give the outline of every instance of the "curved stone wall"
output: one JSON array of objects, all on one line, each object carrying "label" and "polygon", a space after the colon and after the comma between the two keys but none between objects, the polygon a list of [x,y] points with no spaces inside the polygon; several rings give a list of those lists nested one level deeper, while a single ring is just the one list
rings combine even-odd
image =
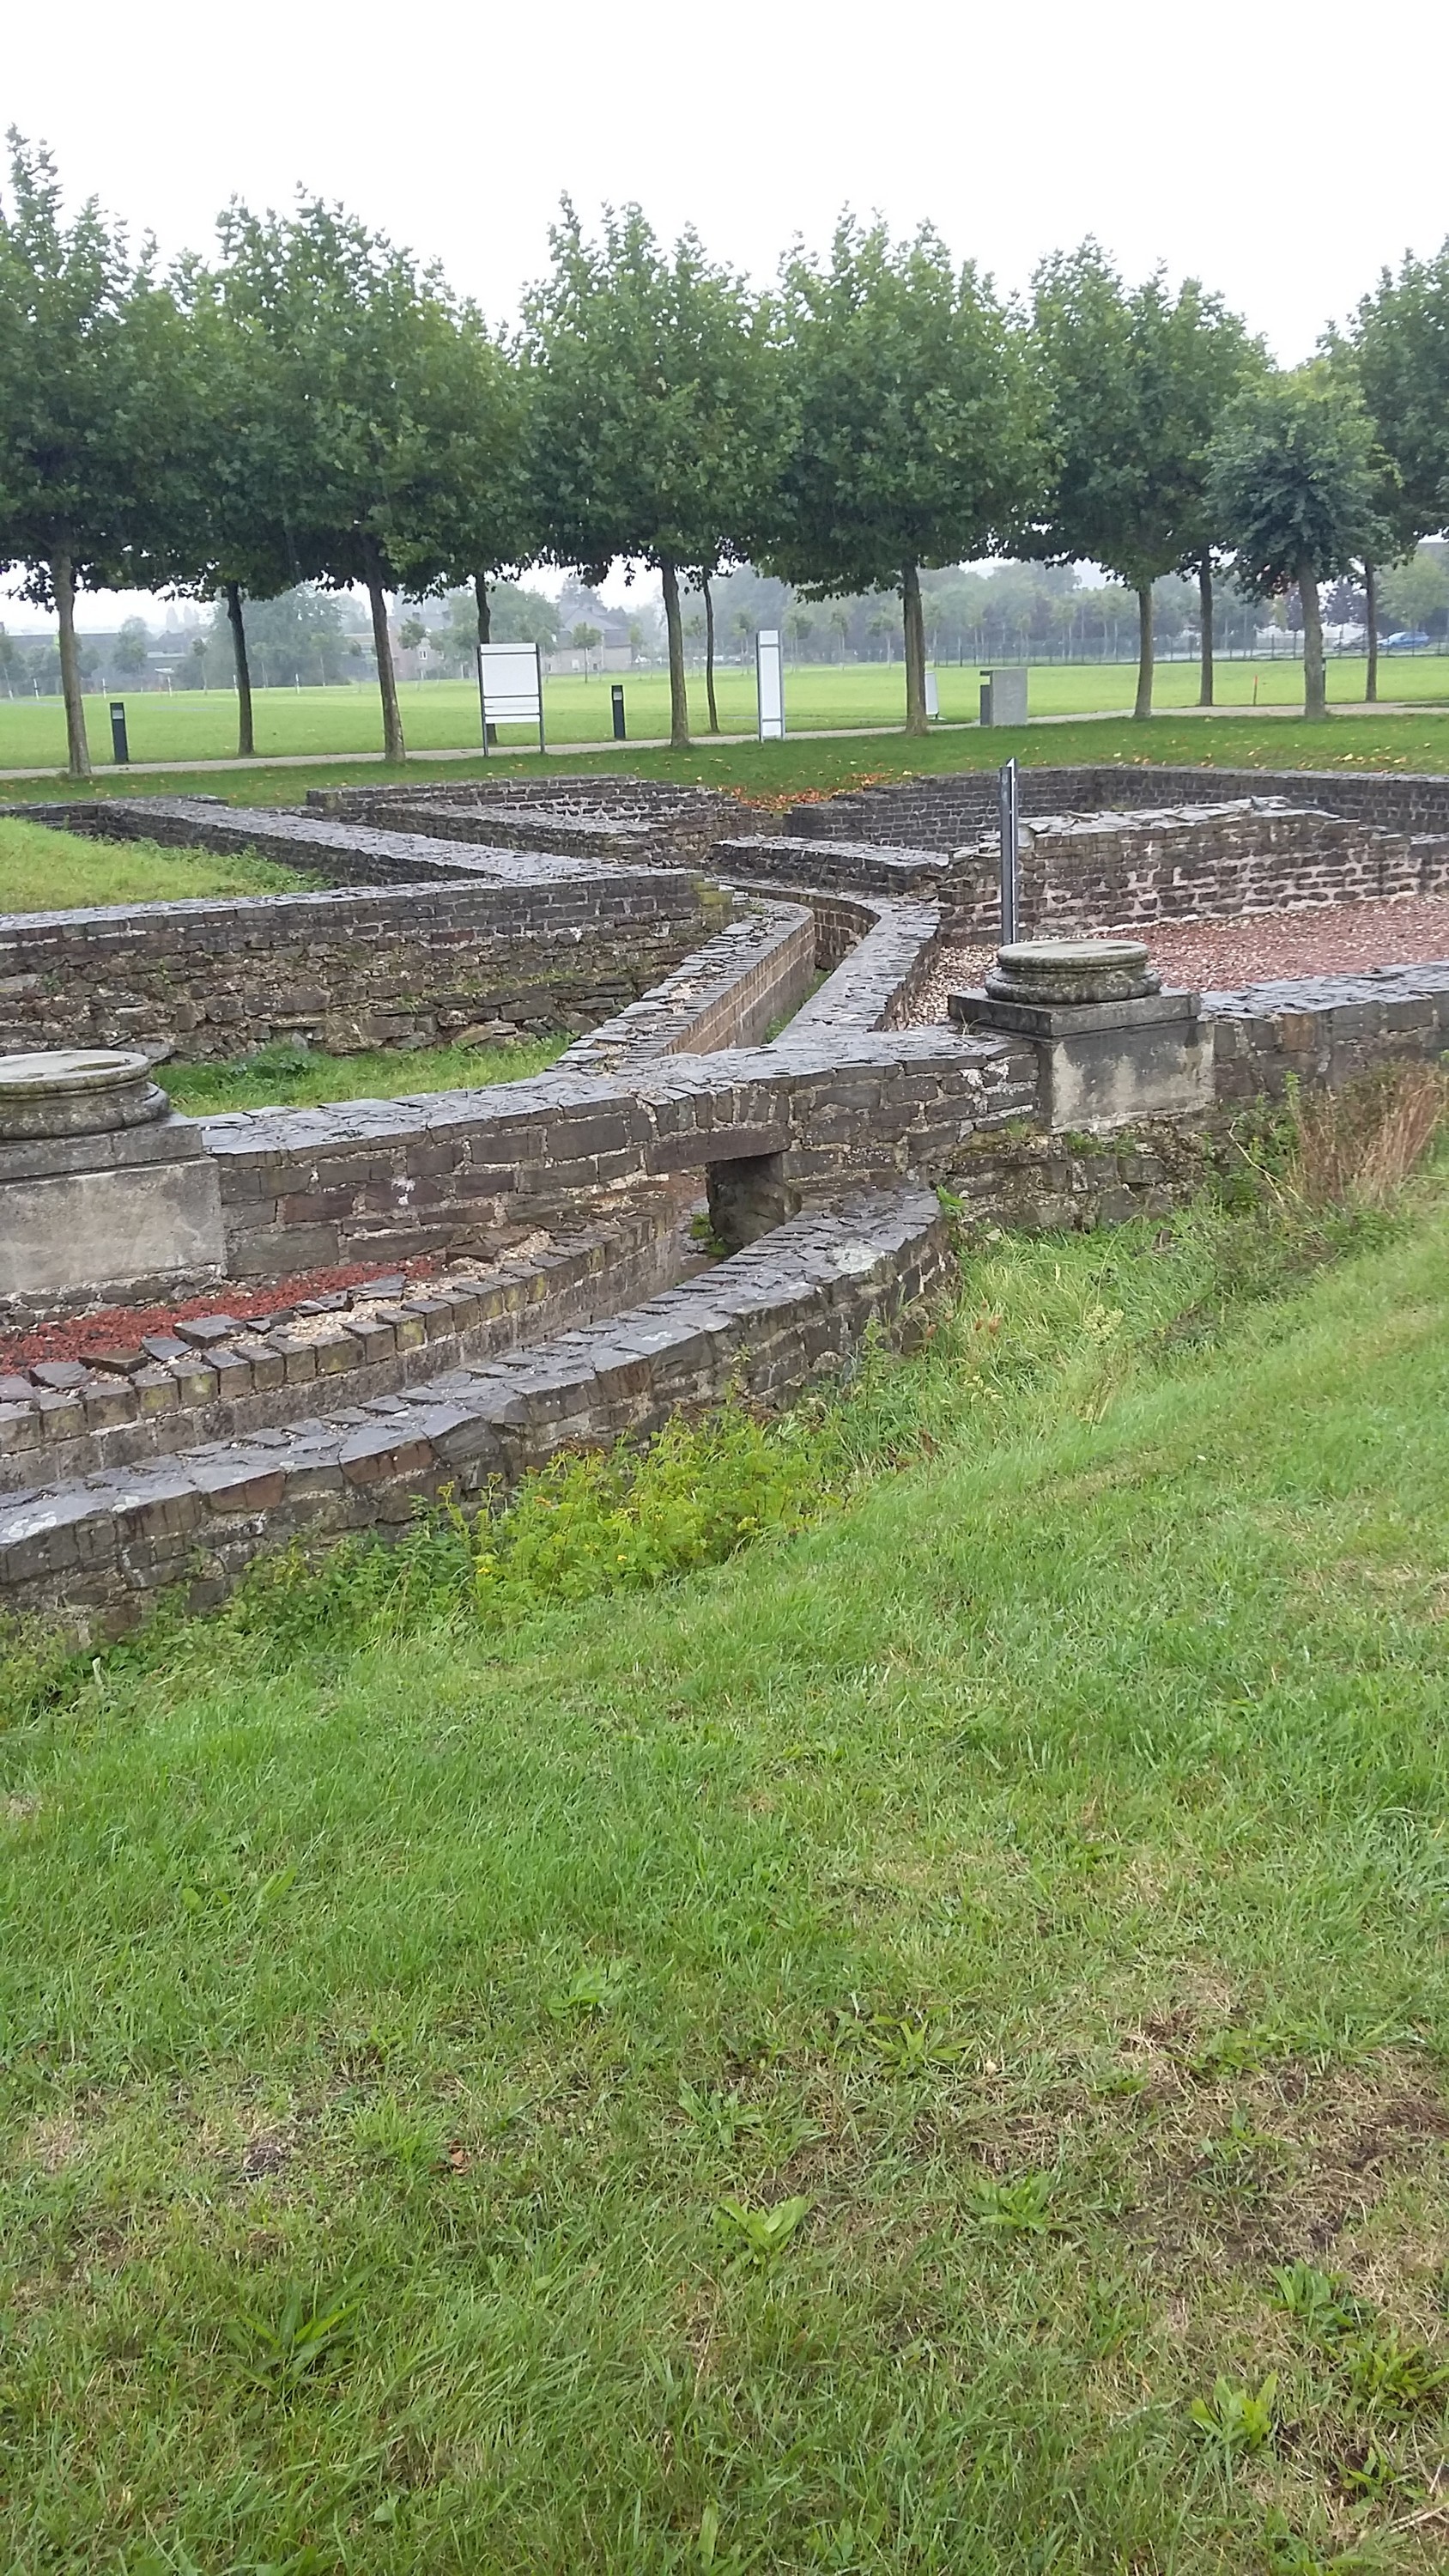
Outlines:
[{"label": "curved stone wall", "polygon": [[[358,979],[401,974],[392,942],[411,943],[405,979],[509,1012],[496,974],[502,940],[523,942],[558,1013],[567,993],[599,1023],[549,1075],[494,1089],[205,1120],[197,1134],[219,1186],[234,1314],[140,1355],[0,1378],[0,1597],[98,1629],[126,1627],[159,1584],[185,1579],[204,1602],[275,1539],[402,1524],[421,1495],[509,1480],[563,1444],[651,1429],[678,1403],[712,1403],[733,1383],[775,1402],[949,1282],[949,1248],[931,1183],[944,1183],[977,1222],[1082,1226],[1171,1208],[1202,1170],[1191,1122],[1096,1139],[1048,1133],[1051,1082],[1038,1048],[1019,1036],[904,1026],[945,931],[994,928],[994,853],[979,843],[990,779],[907,782],[807,809],[801,831],[741,830],[735,801],[643,792],[622,812],[608,780],[572,800],[573,848],[538,849],[540,798],[359,790],[353,811],[258,817],[187,799],[96,807],[97,826],[225,848],[260,843],[306,866],[385,877],[383,889],[2,923],[0,1010],[36,1000],[76,1012],[101,976],[151,1017],[193,977],[238,1006],[198,1025],[272,1035],[281,1005],[258,961],[347,956]],[[1161,773],[1028,773],[1027,897],[1059,929],[1412,890],[1448,891],[1449,782],[1394,781],[1393,829],[1353,777],[1335,814],[1262,798],[1193,814],[1163,809]],[[1212,1117],[1299,1078],[1338,1083],[1389,1059],[1438,1057],[1449,1044],[1449,962],[1202,996]],[[247,1285],[339,1264],[398,1264],[424,1255],[447,1266],[424,1286],[377,1278],[288,1319],[246,1318]],[[680,1220],[706,1189],[715,1232],[734,1252],[693,1275]],[[593,967],[590,940],[642,942],[614,988]],[[707,839],[710,862],[737,887],[734,916],[690,872]],[[690,865],[636,865],[641,832],[656,863],[671,832]],[[1050,821],[1108,781],[1114,808]],[[471,840],[501,809],[511,815],[513,846]]]}]

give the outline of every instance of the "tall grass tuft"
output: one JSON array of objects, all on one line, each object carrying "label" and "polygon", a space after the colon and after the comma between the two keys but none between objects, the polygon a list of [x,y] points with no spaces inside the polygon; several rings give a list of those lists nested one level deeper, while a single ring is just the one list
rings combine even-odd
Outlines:
[{"label": "tall grass tuft", "polygon": [[1292,1137],[1284,1183],[1289,1195],[1310,1207],[1388,1207],[1423,1161],[1449,1118],[1449,1071],[1430,1065],[1390,1065],[1340,1089],[1291,1095]]}]

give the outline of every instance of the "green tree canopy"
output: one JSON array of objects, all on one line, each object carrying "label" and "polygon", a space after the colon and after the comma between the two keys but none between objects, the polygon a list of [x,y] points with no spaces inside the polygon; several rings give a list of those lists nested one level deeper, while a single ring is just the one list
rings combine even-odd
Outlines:
[{"label": "green tree canopy", "polygon": [[925,731],[925,656],[919,572],[986,554],[1033,504],[1042,469],[1037,392],[1021,333],[1008,309],[970,263],[957,270],[936,233],[925,225],[908,241],[893,243],[884,225],[863,228],[848,214],[837,225],[827,265],[797,255],[784,270],[781,357],[775,372],[784,427],[780,467],[763,502],[756,561],[814,598],[893,589],[904,602],[907,731]]},{"label": "green tree canopy", "polygon": [[114,656],[117,668],[127,676],[143,676],[147,669],[151,636],[144,620],[134,615],[123,621],[116,638]]},{"label": "green tree canopy", "polygon": [[1269,597],[1298,588],[1304,625],[1305,715],[1320,719],[1326,712],[1319,583],[1347,573],[1357,560],[1382,558],[1386,532],[1378,514],[1383,467],[1369,417],[1351,384],[1322,361],[1294,372],[1276,375],[1239,397],[1223,424],[1212,455],[1212,505],[1225,539],[1233,547],[1236,578],[1254,596]]},{"label": "green tree canopy", "polygon": [[[1345,334],[1326,333],[1324,345],[1333,364],[1351,367],[1374,426],[1384,465],[1377,502],[1387,560],[1403,561],[1421,539],[1449,527],[1449,240],[1432,260],[1406,255],[1397,277],[1385,268],[1373,293],[1361,300]],[[1377,696],[1378,569],[1372,557],[1364,558],[1365,609],[1368,629],[1367,699]]]},{"label": "green tree canopy", "polygon": [[688,716],[679,589],[680,571],[709,574],[738,539],[764,436],[761,312],[738,277],[708,261],[695,234],[687,229],[670,252],[663,251],[637,205],[604,210],[600,240],[588,242],[568,200],[550,233],[552,268],[524,300],[533,476],[543,552],[595,580],[619,557],[641,560],[660,573],[669,649],[672,741],[688,742]]},{"label": "green tree canopy", "polygon": [[1365,403],[1397,481],[1392,507],[1397,554],[1408,554],[1417,540],[1449,529],[1449,242],[1429,261],[1406,256],[1397,276],[1383,270],[1376,290],[1360,302],[1347,333]]},{"label": "green tree canopy", "polygon": [[415,584],[425,569],[429,590],[447,590],[459,582],[471,585],[474,603],[473,642],[520,640],[493,622],[498,575],[527,566],[539,552],[536,503],[530,479],[527,403],[532,381],[511,351],[491,335],[471,303],[455,309],[452,345],[439,347],[430,424],[433,439],[435,488],[427,517],[427,541],[412,570]]},{"label": "green tree canopy", "polygon": [[23,596],[57,611],[70,770],[80,776],[90,772],[73,616],[77,588],[155,587],[165,577],[168,530],[184,511],[185,493],[177,475],[174,404],[182,372],[182,321],[171,293],[157,278],[151,244],[132,259],[124,230],[110,222],[91,198],[67,224],[54,161],[11,129],[9,199],[0,201],[0,567],[24,571]]},{"label": "green tree canopy", "polygon": [[[1039,522],[1018,532],[1017,550],[1060,562],[1089,557],[1130,586],[1139,596],[1139,664],[1136,715],[1151,715],[1153,673],[1152,585],[1167,572],[1209,564],[1216,537],[1210,497],[1210,450],[1226,404],[1266,362],[1242,322],[1191,278],[1171,297],[1160,270],[1130,290],[1094,240],[1042,262],[1034,282],[1034,334],[1048,393],[1056,472],[1047,510]],[[1210,651],[1211,586],[1204,599]]]},{"label": "green tree canopy", "polygon": [[254,449],[254,488],[261,525],[280,530],[297,578],[364,586],[369,598],[388,759],[402,760],[405,750],[387,619],[387,593],[435,589],[453,566],[460,512],[450,490],[478,379],[467,360],[476,343],[472,317],[456,304],[436,269],[419,270],[412,257],[335,206],[303,197],[290,217],[258,216],[236,203],[221,221],[223,308],[244,349],[255,349],[267,389],[264,421]]},{"label": "green tree canopy", "polygon": [[242,604],[274,601],[296,586],[303,566],[287,517],[296,426],[287,420],[284,372],[277,343],[242,297],[228,295],[224,278],[198,260],[186,259],[177,272],[176,287],[186,321],[185,463],[187,504],[171,531],[172,588],[187,594],[224,601],[238,703],[238,752],[247,757],[255,751],[248,626]]}]

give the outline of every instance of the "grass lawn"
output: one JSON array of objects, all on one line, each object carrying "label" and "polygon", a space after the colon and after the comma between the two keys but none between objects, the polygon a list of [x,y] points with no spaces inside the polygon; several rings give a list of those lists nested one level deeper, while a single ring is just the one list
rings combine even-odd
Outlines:
[{"label": "grass lawn", "polygon": [[477,1088],[537,1074],[555,1062],[571,1040],[560,1036],[500,1045],[377,1050],[339,1057],[282,1040],[232,1063],[159,1065],[156,1076],[177,1109],[198,1117],[271,1106],[309,1106],[356,1099],[393,1098],[456,1088]]},{"label": "grass lawn", "polygon": [[1449,2276],[1445,1976],[1449,1667],[1449,1207],[1441,1185],[1411,1220],[1263,1296],[1273,1239],[1244,1218],[998,1248],[967,1266],[960,1323],[798,1436],[872,1461],[844,1506],[703,1576],[488,1625],[419,1584],[384,1612],[362,1569],[252,1590],[230,1613],[105,1659],[34,1705],[15,1681],[4,1786],[4,2564],[12,2570],[486,2576],[532,2571],[1039,2571],[1238,2576],[1443,2566]]},{"label": "grass lawn", "polygon": [[[559,778],[604,770],[708,785],[787,802],[803,793],[832,793],[875,780],[994,767],[1012,755],[1028,765],[1196,765],[1210,779],[1213,768],[1449,770],[1449,713],[1358,715],[1315,725],[1280,717],[1227,716],[1208,725],[1194,717],[1081,721],[1007,729],[937,731],[920,742],[889,734],[865,740],[797,736],[780,743],[695,744],[686,752],[599,749],[572,756],[532,756],[451,761],[434,769],[422,758],[401,769],[379,763],[364,770],[328,762],[221,774],[201,780],[183,771],[135,777],[105,769],[84,787],[85,796],[220,792],[234,805],[296,805],[313,785],[462,780],[474,775]],[[55,800],[57,781],[13,781],[5,792],[12,802]]]},{"label": "grass lawn", "polygon": [[[379,749],[382,726],[375,686],[350,684],[329,687],[257,690],[254,698],[256,737],[263,757]],[[900,724],[904,714],[904,675],[897,664],[791,666],[786,673],[787,720],[793,730]],[[131,755],[135,761],[229,758],[236,750],[235,700],[229,692],[137,693],[126,698]],[[1031,712],[1039,717],[1130,710],[1135,690],[1134,663],[1035,666],[1030,679]],[[406,739],[414,752],[480,745],[477,690],[467,681],[404,683],[400,692]],[[60,699],[0,701],[0,767],[65,762],[64,716]],[[605,742],[611,738],[610,678],[563,677],[545,682],[546,726],[555,742]],[[1302,665],[1266,660],[1219,662],[1216,694],[1222,706],[1301,706]],[[1380,688],[1383,698],[1449,705],[1449,657],[1406,656],[1381,662]],[[658,668],[623,675],[628,725],[637,738],[668,735],[668,673]],[[720,667],[716,701],[725,733],[752,732],[755,721],[754,668]],[[944,663],[937,667],[941,714],[946,722],[976,722],[979,702],[979,667]],[[1197,663],[1162,662],[1156,672],[1156,704],[1164,712],[1196,706]],[[1328,664],[1329,701],[1346,705],[1363,700],[1365,663],[1347,658]],[[109,697],[91,696],[86,700],[88,739],[98,768],[111,768]],[[706,715],[703,672],[690,671],[691,721],[702,729]],[[514,728],[518,744],[527,747],[527,728]]]},{"label": "grass lawn", "polygon": [[219,896],[303,891],[311,880],[295,871],[249,854],[228,858],[168,849],[147,841],[107,843],[13,818],[0,820],[0,913],[18,913]]}]

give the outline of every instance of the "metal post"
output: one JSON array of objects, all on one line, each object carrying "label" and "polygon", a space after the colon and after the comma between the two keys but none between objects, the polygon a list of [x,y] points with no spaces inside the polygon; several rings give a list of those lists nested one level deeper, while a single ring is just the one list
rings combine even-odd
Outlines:
[{"label": "metal post", "polygon": [[129,757],[125,702],[111,702],[109,710],[112,736],[113,756],[116,763],[126,766],[129,762]]},{"label": "metal post", "polygon": [[1000,835],[1000,943],[1003,947],[1013,944],[1018,936],[1019,847],[1019,789],[1017,760],[1012,757],[998,772]]},{"label": "metal post", "polygon": [[611,699],[613,739],[619,742],[626,740],[625,705],[624,689],[622,684],[616,683],[611,686]]},{"label": "metal post", "polygon": [[490,726],[488,716],[484,658],[481,643],[475,649],[478,674],[482,725],[482,745],[484,756],[488,756],[490,745]]},{"label": "metal post", "polygon": [[535,657],[539,734],[539,753],[543,756],[545,749],[544,709],[542,687],[541,648],[536,643],[534,649]]}]

